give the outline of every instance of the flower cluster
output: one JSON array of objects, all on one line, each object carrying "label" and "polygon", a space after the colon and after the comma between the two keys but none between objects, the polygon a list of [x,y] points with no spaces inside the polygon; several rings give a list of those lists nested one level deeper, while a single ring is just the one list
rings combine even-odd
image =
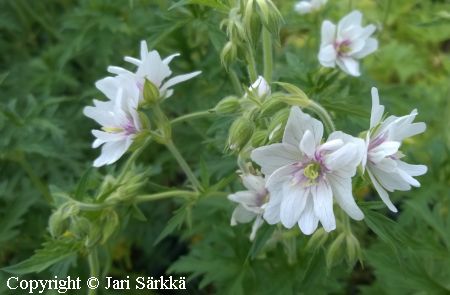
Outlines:
[{"label": "flower cluster", "polygon": [[404,156],[399,150],[402,141],[406,138],[423,132],[426,127],[424,123],[412,123],[418,111],[412,111],[410,115],[401,117],[391,116],[382,121],[384,107],[380,106],[377,89],[372,88],[372,111],[369,129],[365,139],[354,137],[339,131],[333,132],[323,141],[324,128],[322,122],[305,113],[298,107],[292,106],[281,142],[255,148],[251,153],[251,159],[260,166],[264,177],[249,175],[243,177],[244,185],[249,191],[235,193],[228,197],[239,204],[232,216],[232,224],[248,222],[256,218],[252,231],[251,238],[255,236],[255,230],[261,226],[261,215],[268,224],[281,223],[286,229],[298,225],[303,234],[310,235],[317,229],[319,221],[326,232],[334,230],[336,225],[333,207],[335,203],[354,220],[362,220],[365,216],[358,206],[352,193],[352,179],[356,174],[359,165],[368,173],[374,187],[390,210],[397,211],[385,191],[408,190],[413,186],[421,185],[412,177],[424,174],[427,170],[425,165],[411,165],[399,160]]},{"label": "flower cluster", "polygon": [[134,72],[115,66],[108,67],[108,71],[116,76],[107,77],[97,81],[96,86],[109,100],[103,101],[94,100],[94,106],[85,107],[84,114],[88,117],[93,119],[102,126],[101,130],[93,130],[92,133],[96,138],[92,147],[97,148],[103,144],[101,154],[94,162],[94,166],[98,167],[116,162],[129,148],[138,134],[142,131],[144,126],[138,111],[140,103],[144,100],[144,85],[146,81],[157,87],[159,99],[164,99],[170,97],[173,93],[171,87],[194,77],[202,73],[198,71],[168,78],[173,74],[169,67],[170,62],[180,54],[174,54],[162,59],[156,50],[149,51],[145,41],[141,41],[140,55],[140,59],[126,56],[124,60],[138,67]]}]

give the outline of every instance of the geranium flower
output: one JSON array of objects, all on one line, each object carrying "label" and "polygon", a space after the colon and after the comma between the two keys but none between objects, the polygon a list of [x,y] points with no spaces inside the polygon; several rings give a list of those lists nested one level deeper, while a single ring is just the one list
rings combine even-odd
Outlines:
[{"label": "geranium flower", "polygon": [[397,209],[391,201],[386,191],[392,192],[395,190],[405,191],[411,189],[411,186],[419,187],[420,183],[412,177],[425,174],[428,168],[424,165],[414,165],[408,164],[399,159],[405,157],[399,150],[401,144],[404,139],[424,132],[426,128],[426,124],[422,122],[412,123],[418,113],[415,109],[408,115],[400,117],[390,116],[383,121],[384,106],[379,104],[379,97],[377,88],[373,87],[371,91],[372,99],[372,106],[370,124],[370,129],[367,133],[366,140],[366,153],[361,164],[367,171],[374,187],[383,201],[391,211],[397,212]]},{"label": "geranium flower", "polygon": [[170,62],[180,54],[176,53],[169,56],[164,59],[163,60],[156,50],[148,51],[147,43],[145,41],[141,41],[140,55],[141,59],[126,56],[124,60],[137,66],[136,72],[132,72],[123,68],[114,66],[108,67],[108,71],[114,74],[123,75],[130,75],[135,81],[135,82],[141,91],[141,99],[145,80],[146,78],[155,85],[159,90],[161,98],[168,98],[173,94],[173,90],[170,87],[190,79],[200,74],[202,71],[198,71],[169,78],[172,74],[172,72],[169,67]]},{"label": "geranium flower", "polygon": [[94,100],[94,106],[84,107],[83,114],[102,125],[102,130],[91,130],[96,139],[93,143],[93,149],[102,145],[101,155],[95,160],[93,166],[98,167],[114,163],[126,152],[132,143],[135,136],[141,131],[142,127],[137,110],[139,98],[139,90],[136,85],[123,76],[117,76],[96,84],[99,88],[110,100],[108,101],[102,101]]},{"label": "geranium flower", "polygon": [[239,204],[233,212],[231,219],[231,225],[234,226],[240,223],[247,223],[254,220],[250,236],[250,240],[254,239],[257,231],[263,223],[262,215],[264,211],[263,206],[267,201],[268,197],[268,193],[265,187],[264,177],[247,174],[241,176],[244,186],[249,190],[245,191],[240,191],[228,196],[228,199]]},{"label": "geranium flower", "polygon": [[294,10],[300,14],[307,14],[321,9],[327,2],[327,0],[309,0],[305,1],[299,1],[299,2],[295,4]]},{"label": "geranium flower", "polygon": [[264,218],[270,225],[280,222],[289,229],[298,224],[302,232],[308,235],[314,232],[318,225],[319,221],[327,232],[334,230],[336,225],[333,209],[333,199],[353,219],[359,220],[363,219],[363,213],[357,206],[353,197],[351,179],[355,174],[364,152],[364,141],[338,131],[331,134],[326,142],[322,143],[323,127],[321,122],[304,113],[297,107],[292,107],[284,133],[282,142],[257,148],[252,152],[251,157],[262,169],[267,178],[266,186],[270,193],[270,199],[265,208]]},{"label": "geranium flower", "polygon": [[336,64],[346,73],[353,76],[360,76],[358,60],[374,52],[378,47],[378,41],[374,38],[370,37],[377,28],[373,25],[369,25],[365,27],[361,27],[362,15],[360,11],[353,11],[340,20],[337,26],[327,20],[322,23],[321,34],[321,40],[320,51],[318,55],[318,59],[322,66],[334,68]]}]

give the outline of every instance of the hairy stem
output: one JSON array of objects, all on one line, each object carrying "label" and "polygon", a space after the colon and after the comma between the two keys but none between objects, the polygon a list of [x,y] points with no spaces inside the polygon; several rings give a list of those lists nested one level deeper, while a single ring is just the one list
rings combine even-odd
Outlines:
[{"label": "hairy stem", "polygon": [[174,144],[172,140],[169,140],[166,144],[167,147],[179,164],[181,168],[184,172],[188,179],[191,183],[196,191],[197,191],[201,190],[201,186],[200,183],[187,163]]},{"label": "hairy stem", "polygon": [[[88,259],[90,271],[90,277],[94,277],[98,279],[100,279],[99,277],[100,271],[98,253],[97,247],[93,247],[90,251],[89,256],[88,254]],[[96,295],[98,291],[94,288],[95,289],[89,289],[88,294],[89,295]]]},{"label": "hairy stem", "polygon": [[310,109],[312,111],[317,114],[323,123],[328,133],[329,134],[335,131],[336,131],[333,121],[331,117],[325,108],[324,108],[318,103],[310,99],[309,98],[306,107]]},{"label": "hairy stem", "polygon": [[273,63],[272,42],[271,34],[270,33],[267,29],[268,28],[263,27],[262,31],[263,49],[264,74],[264,77],[268,83],[271,83],[272,79]]},{"label": "hairy stem", "polygon": [[177,196],[182,197],[194,197],[198,195],[196,192],[180,190],[173,190],[175,191],[170,191],[152,194],[142,195],[136,197],[135,200],[138,204],[143,202],[159,200]]},{"label": "hairy stem", "polygon": [[212,110],[207,110],[205,111],[200,111],[180,116],[170,121],[171,125],[176,124],[187,120],[200,118],[209,116],[210,115],[214,114],[214,111]]}]

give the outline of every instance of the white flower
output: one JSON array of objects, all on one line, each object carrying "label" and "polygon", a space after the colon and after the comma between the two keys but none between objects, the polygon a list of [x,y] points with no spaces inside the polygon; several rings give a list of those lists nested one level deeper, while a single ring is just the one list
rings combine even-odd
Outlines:
[{"label": "white flower", "polygon": [[418,134],[424,132],[426,128],[426,124],[422,122],[412,123],[417,114],[417,110],[413,110],[410,114],[402,117],[390,116],[383,121],[384,106],[379,104],[379,97],[377,88],[373,87],[371,92],[372,98],[372,106],[370,124],[370,129],[367,133],[366,142],[366,154],[362,162],[363,169],[366,168],[370,178],[376,190],[383,201],[391,211],[397,212],[397,209],[391,201],[386,190],[390,192],[397,190],[403,191],[410,190],[412,186],[419,187],[420,183],[412,177],[425,174],[427,170],[426,165],[414,165],[408,164],[400,160],[404,156],[399,150],[401,143],[404,139]]},{"label": "white flower", "polygon": [[181,75],[175,76],[169,79],[172,74],[172,72],[169,67],[169,63],[180,54],[174,54],[162,59],[156,50],[148,51],[147,43],[145,41],[141,41],[140,55],[141,59],[126,56],[124,60],[137,66],[137,69],[135,73],[132,72],[120,67],[112,66],[108,67],[108,71],[114,74],[123,75],[123,74],[132,76],[141,91],[141,99],[145,80],[146,78],[153,83],[159,90],[161,98],[168,98],[173,94],[173,90],[170,87],[190,79],[202,73],[199,71]]},{"label": "white flower", "polygon": [[137,107],[139,99],[139,90],[135,84],[124,76],[111,77],[102,80],[97,83],[98,88],[111,100],[103,101],[94,100],[94,106],[89,106],[84,108],[83,113],[88,117],[93,119],[102,126],[102,130],[91,130],[96,139],[93,144],[93,149],[102,145],[101,155],[94,161],[94,166],[97,167],[114,163],[126,152],[132,143],[136,134],[141,131],[142,127],[137,111]]},{"label": "white flower", "polygon": [[268,193],[265,187],[265,182],[263,177],[249,174],[241,175],[244,186],[249,190],[245,191],[240,191],[228,196],[228,199],[239,204],[233,212],[231,219],[231,225],[233,226],[239,223],[247,223],[254,220],[250,237],[250,241],[254,239],[257,231],[263,223],[262,215],[264,211],[263,206],[266,202],[268,195]]},{"label": "white flower", "polygon": [[258,96],[256,97],[262,98],[266,96],[266,95],[270,95],[271,91],[270,86],[264,78],[265,77],[259,76],[258,77],[256,81],[250,86],[248,90],[252,93],[253,93]]},{"label": "white flower", "polygon": [[270,224],[282,223],[285,227],[291,228],[297,223],[302,232],[308,235],[314,232],[318,225],[319,220],[327,232],[335,229],[336,225],[333,209],[333,197],[341,208],[354,219],[359,220],[363,219],[363,213],[357,206],[352,194],[352,188],[351,177],[355,175],[357,166],[360,162],[363,155],[364,143],[362,139],[355,138],[341,132],[333,132],[325,143],[321,143],[323,132],[323,126],[321,122],[304,113],[297,107],[292,107],[283,137],[282,142],[258,148],[252,151],[251,158],[260,165],[264,174],[268,177],[266,185],[270,193],[270,199],[265,208],[264,219]]},{"label": "white flower", "polygon": [[334,68],[336,64],[346,73],[353,76],[360,76],[358,60],[374,52],[378,47],[378,41],[374,38],[370,37],[377,28],[373,25],[369,25],[365,27],[361,27],[362,15],[360,11],[353,11],[340,20],[337,26],[327,20],[322,23],[321,34],[321,44],[318,58],[322,66]]},{"label": "white flower", "polygon": [[298,12],[300,14],[307,14],[321,9],[327,2],[327,0],[309,0],[311,1],[305,0],[307,1],[300,1],[297,3],[296,3],[294,8],[296,12]]}]

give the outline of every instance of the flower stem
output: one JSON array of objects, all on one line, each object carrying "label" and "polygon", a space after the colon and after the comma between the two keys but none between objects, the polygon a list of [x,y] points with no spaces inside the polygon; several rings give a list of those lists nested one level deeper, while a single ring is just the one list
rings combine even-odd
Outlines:
[{"label": "flower stem", "polygon": [[272,55],[272,39],[270,33],[267,28],[263,27],[262,31],[263,49],[264,73],[264,77],[268,83],[271,83],[272,79],[273,56]]},{"label": "flower stem", "polygon": [[[100,271],[99,266],[98,252],[97,247],[93,247],[90,251],[89,256],[88,254],[88,259],[90,271],[90,277],[94,277],[98,279],[100,279],[99,276]],[[97,290],[95,288],[93,289],[89,289],[88,294],[89,295],[95,295],[97,294]]]},{"label": "flower stem", "polygon": [[144,202],[151,201],[159,200],[176,196],[183,197],[194,197],[198,195],[196,192],[180,190],[175,190],[173,191],[168,191],[159,193],[143,195],[138,196],[134,199],[136,203],[140,203]]},{"label": "flower stem", "polygon": [[229,69],[229,74],[234,90],[238,96],[243,95],[243,93],[241,85],[238,77],[236,73],[233,69]]},{"label": "flower stem", "polygon": [[321,120],[324,124],[325,128],[329,134],[335,131],[336,131],[333,121],[331,117],[325,108],[324,108],[318,103],[310,99],[307,100],[309,100],[306,107],[318,115]]},{"label": "flower stem", "polygon": [[195,119],[205,117],[213,114],[215,112],[212,110],[207,110],[205,111],[201,111],[192,113],[177,117],[170,122],[172,125],[175,124],[191,119]]},{"label": "flower stem", "polygon": [[169,150],[175,158],[191,183],[196,191],[197,191],[201,190],[201,186],[200,183],[187,163],[174,144],[172,140],[167,140],[166,145]]}]

